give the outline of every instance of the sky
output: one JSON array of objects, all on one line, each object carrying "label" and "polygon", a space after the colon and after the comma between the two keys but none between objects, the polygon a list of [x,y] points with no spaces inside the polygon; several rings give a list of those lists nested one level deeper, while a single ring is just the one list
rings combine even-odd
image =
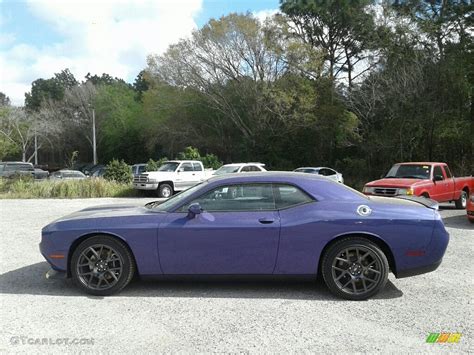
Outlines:
[{"label": "sky", "polygon": [[210,18],[217,18],[232,12],[252,12],[261,19],[277,11],[280,0],[85,0],[81,1],[69,0],[0,0],[0,92],[8,95],[13,105],[23,105],[25,92],[30,91],[32,82],[39,78],[49,78],[64,69],[69,68],[76,78],[81,81],[89,71],[92,75],[105,73],[133,82],[139,71],[145,68],[147,55],[163,53],[169,45],[189,35],[193,30],[202,27]]}]

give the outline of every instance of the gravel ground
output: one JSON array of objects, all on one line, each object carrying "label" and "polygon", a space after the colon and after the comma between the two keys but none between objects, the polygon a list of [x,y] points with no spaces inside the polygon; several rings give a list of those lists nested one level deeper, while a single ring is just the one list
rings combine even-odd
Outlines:
[{"label": "gravel ground", "polygon": [[[386,288],[372,300],[358,302],[345,301],[334,298],[322,283],[300,282],[134,282],[119,295],[105,298],[85,296],[76,290],[70,282],[43,279],[43,274],[49,269],[38,250],[41,226],[63,215],[79,209],[98,204],[130,202],[132,199],[91,199],[83,200],[0,200],[0,280],[1,318],[0,352],[44,353],[77,352],[279,352],[454,352],[473,352],[473,270],[472,258],[474,239],[474,228],[466,219],[463,211],[457,211],[446,205],[442,211],[451,239],[444,261],[437,271],[416,277],[396,280],[391,274]],[[430,332],[462,332],[460,344],[428,344],[424,341]],[[42,341],[59,343],[62,338],[79,339],[87,345],[29,344]]]}]

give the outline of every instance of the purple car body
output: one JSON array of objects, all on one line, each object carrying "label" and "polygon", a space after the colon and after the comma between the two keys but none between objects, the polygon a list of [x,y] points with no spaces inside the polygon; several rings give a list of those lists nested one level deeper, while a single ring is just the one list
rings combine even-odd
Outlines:
[{"label": "purple car body", "polygon": [[[434,270],[440,264],[448,243],[449,238],[437,209],[422,201],[411,201],[397,198],[367,197],[341,184],[308,173],[267,173],[228,175],[213,178],[168,201],[166,208],[158,206],[103,206],[88,208],[57,220],[43,228],[40,251],[55,271],[71,273],[70,261],[73,250],[88,237],[95,235],[110,235],[123,241],[131,249],[139,276],[176,275],[303,275],[312,276],[317,275],[321,257],[329,245],[342,238],[349,236],[361,236],[377,244],[387,257],[390,269],[398,277],[410,276]],[[267,184],[272,186],[295,187],[305,193],[310,199],[304,203],[253,211],[203,211],[197,215],[190,216],[186,207],[198,197],[222,187],[246,184]]]}]

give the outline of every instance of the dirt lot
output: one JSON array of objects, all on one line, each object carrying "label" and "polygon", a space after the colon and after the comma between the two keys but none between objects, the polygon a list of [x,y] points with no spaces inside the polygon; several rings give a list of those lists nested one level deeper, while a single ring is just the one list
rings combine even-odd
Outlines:
[{"label": "dirt lot", "polygon": [[[0,352],[147,352],[303,352],[429,352],[435,351],[473,352],[473,276],[474,228],[466,219],[464,213],[447,206],[441,211],[451,238],[444,261],[437,271],[416,277],[396,280],[391,274],[387,288],[372,300],[360,302],[350,302],[334,298],[322,283],[300,282],[135,282],[117,296],[104,298],[86,296],[77,291],[70,282],[43,279],[48,266],[38,251],[41,227],[66,213],[97,204],[131,202],[126,199],[91,199],[85,200],[0,200],[0,277],[1,321]],[[462,332],[460,344],[428,344],[424,341],[430,332]],[[64,345],[64,340],[82,343]]]}]

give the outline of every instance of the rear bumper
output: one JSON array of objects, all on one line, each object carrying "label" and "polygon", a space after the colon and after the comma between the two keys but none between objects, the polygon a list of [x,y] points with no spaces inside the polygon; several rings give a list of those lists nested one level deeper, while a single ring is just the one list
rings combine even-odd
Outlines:
[{"label": "rear bumper", "polygon": [[438,268],[442,261],[442,259],[430,265],[428,265],[404,270],[397,272],[396,277],[397,278],[402,278],[414,276],[434,271]]}]

